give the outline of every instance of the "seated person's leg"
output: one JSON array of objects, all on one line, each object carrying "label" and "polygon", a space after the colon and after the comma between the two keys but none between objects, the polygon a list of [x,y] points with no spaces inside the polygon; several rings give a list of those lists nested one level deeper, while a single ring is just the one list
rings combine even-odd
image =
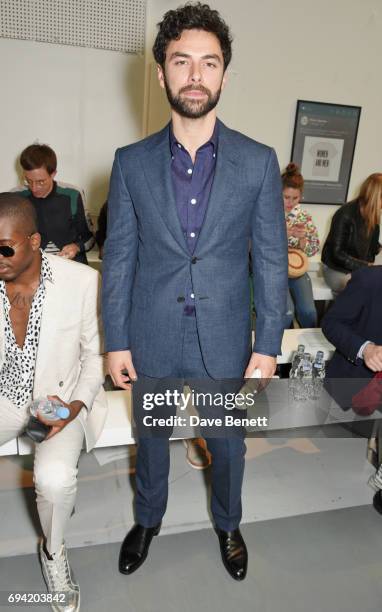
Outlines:
[{"label": "seated person's leg", "polygon": [[74,506],[77,487],[77,465],[83,442],[84,430],[78,418],[67,425],[61,432],[37,445],[35,454],[34,475],[38,512],[45,539],[45,546],[40,547],[41,560],[44,577],[49,591],[66,591],[68,602],[75,606],[79,603],[79,587],[74,580],[68,562],[64,539],[67,525]]},{"label": "seated person's leg", "polygon": [[[287,310],[285,316],[284,328],[287,329],[291,328],[293,322],[294,316],[294,304],[291,295],[290,291],[288,291],[287,298]],[[289,281],[291,280],[290,278]]]},{"label": "seated person's leg", "polygon": [[302,328],[311,328],[317,326],[317,314],[314,302],[311,279],[309,275],[306,273],[299,278],[289,279],[289,288],[295,307],[297,321]]},{"label": "seated person's leg", "polygon": [[340,293],[346,286],[349,280],[350,280],[351,274],[347,274],[339,271],[334,270],[323,264],[322,269],[324,279],[327,284],[332,290],[334,294]]},{"label": "seated person's leg", "polygon": [[19,408],[15,406],[6,398],[0,395],[0,446],[20,435],[24,430],[29,417],[29,413],[27,407]]}]

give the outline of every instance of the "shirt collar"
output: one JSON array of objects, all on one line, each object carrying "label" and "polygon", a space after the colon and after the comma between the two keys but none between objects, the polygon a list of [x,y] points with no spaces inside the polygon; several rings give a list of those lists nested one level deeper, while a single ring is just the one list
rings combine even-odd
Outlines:
[{"label": "shirt collar", "polygon": [[54,282],[52,270],[50,263],[47,256],[42,249],[41,252],[41,265],[40,280],[40,284],[41,282],[45,283],[47,280],[53,283]]},{"label": "shirt collar", "polygon": [[[198,150],[209,145],[212,145],[214,151],[216,154],[218,143],[219,129],[219,125],[216,119],[212,136],[208,141],[201,146]],[[171,155],[174,156],[177,152],[179,148],[184,148],[182,144],[177,141],[174,134],[173,129],[172,122],[170,122],[170,128],[169,132],[170,142],[170,147]]]}]

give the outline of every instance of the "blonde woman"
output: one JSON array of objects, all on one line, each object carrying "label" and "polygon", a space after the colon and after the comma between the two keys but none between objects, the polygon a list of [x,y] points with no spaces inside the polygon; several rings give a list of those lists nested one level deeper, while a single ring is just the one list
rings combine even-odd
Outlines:
[{"label": "blonde woman", "polygon": [[381,248],[379,242],[379,226],[382,203],[382,173],[374,173],[367,178],[361,187],[358,198],[342,206],[333,216],[329,233],[322,251],[323,273],[325,280],[334,293],[338,293],[344,289],[353,271],[365,267],[373,265],[376,256]]}]

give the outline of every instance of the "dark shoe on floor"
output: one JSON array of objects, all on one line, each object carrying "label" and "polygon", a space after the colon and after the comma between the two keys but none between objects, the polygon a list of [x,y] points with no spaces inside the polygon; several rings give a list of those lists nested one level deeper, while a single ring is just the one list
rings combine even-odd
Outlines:
[{"label": "dark shoe on floor", "polygon": [[380,514],[382,514],[382,491],[377,491],[379,492],[375,493],[373,500],[373,505],[376,511]]},{"label": "dark shoe on floor", "polygon": [[161,523],[154,527],[146,528],[136,523],[126,536],[121,547],[119,559],[119,571],[124,574],[130,574],[137,570],[143,563],[146,559],[151,541],[154,536],[158,535],[161,527]]},{"label": "dark shoe on floor", "polygon": [[244,580],[247,572],[248,555],[246,546],[239,529],[232,531],[225,531],[218,529],[216,529],[220,544],[221,554],[223,563],[228,572],[234,579],[239,581]]}]

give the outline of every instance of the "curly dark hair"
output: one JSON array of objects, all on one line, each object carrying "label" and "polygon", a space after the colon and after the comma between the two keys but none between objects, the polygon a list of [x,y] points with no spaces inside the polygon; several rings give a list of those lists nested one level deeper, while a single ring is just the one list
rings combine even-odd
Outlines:
[{"label": "curly dark hair", "polygon": [[211,9],[209,5],[198,2],[194,3],[188,2],[183,6],[165,13],[163,20],[157,24],[159,29],[153,48],[153,54],[156,61],[163,69],[164,66],[167,46],[171,40],[179,40],[183,31],[193,29],[203,30],[214,34],[219,40],[223,56],[224,64],[224,70],[228,67],[232,56],[232,51],[231,47],[232,39],[229,29],[227,25],[216,10]]}]

